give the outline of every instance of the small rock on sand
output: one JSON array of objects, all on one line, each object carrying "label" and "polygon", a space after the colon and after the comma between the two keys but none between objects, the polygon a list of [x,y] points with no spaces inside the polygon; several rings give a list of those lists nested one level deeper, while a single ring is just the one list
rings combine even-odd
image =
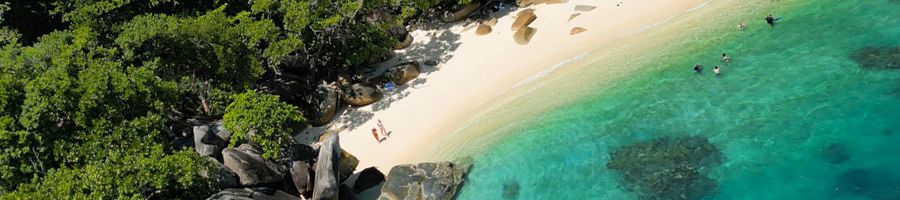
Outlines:
[{"label": "small rock on sand", "polygon": [[575,7],[575,11],[587,12],[590,11],[594,10],[597,7],[595,6],[582,5],[578,5]]},{"label": "small rock on sand", "polygon": [[475,31],[476,35],[484,35],[489,34],[492,30],[492,29],[489,25],[483,24],[480,25],[479,24]]},{"label": "small rock on sand", "polygon": [[570,16],[568,20],[569,21],[573,20],[575,17],[576,19],[576,17],[581,15],[581,13],[575,13],[571,15]]},{"label": "small rock on sand", "polygon": [[533,35],[535,34],[536,30],[535,28],[528,27],[524,27],[522,28],[521,28],[517,31],[516,32],[513,37],[517,44],[524,45],[528,44]]},{"label": "small rock on sand", "polygon": [[571,29],[570,34],[571,35],[575,35],[586,31],[588,29],[586,29],[582,27],[575,27]]}]

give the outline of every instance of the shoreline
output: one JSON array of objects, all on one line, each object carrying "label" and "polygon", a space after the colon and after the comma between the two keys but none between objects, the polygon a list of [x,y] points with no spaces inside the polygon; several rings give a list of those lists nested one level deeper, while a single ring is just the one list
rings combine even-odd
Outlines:
[{"label": "shoreline", "polygon": [[[528,45],[516,45],[512,38],[512,33],[508,28],[521,8],[499,18],[492,33],[482,36],[476,36],[473,29],[461,24],[454,25],[448,29],[428,30],[416,30],[411,33],[416,40],[410,48],[398,52],[399,61],[412,60],[422,62],[431,58],[441,61],[435,69],[427,69],[409,85],[401,86],[382,101],[372,105],[348,110],[339,117],[354,118],[358,120],[337,120],[332,127],[347,127],[341,134],[341,142],[347,151],[358,157],[360,161],[359,169],[374,166],[385,173],[398,164],[428,161],[427,154],[453,131],[455,126],[471,120],[474,113],[482,112],[497,100],[513,90],[521,90],[520,86],[532,85],[566,65],[582,61],[583,57],[615,41],[649,30],[674,18],[710,4],[708,0],[695,0],[675,3],[658,0],[637,3],[628,2],[620,7],[615,7],[616,1],[582,1],[574,0],[567,3],[531,6],[538,17],[530,26],[538,30]],[[378,119],[383,121],[391,136],[379,145],[370,133]],[[571,21],[567,20],[574,11],[575,5],[588,5],[598,7],[592,11],[584,12]],[[571,27],[586,27],[586,32],[571,37],[568,33]],[[658,10],[647,16],[646,10]],[[434,44],[440,44],[435,52]]]}]

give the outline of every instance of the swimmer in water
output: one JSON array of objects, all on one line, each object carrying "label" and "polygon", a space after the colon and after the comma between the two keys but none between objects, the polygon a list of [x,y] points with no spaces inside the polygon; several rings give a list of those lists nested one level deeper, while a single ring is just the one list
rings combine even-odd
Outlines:
[{"label": "swimmer in water", "polygon": [[765,19],[768,24],[773,27],[775,26],[775,19],[771,14],[769,15],[765,18]]},{"label": "swimmer in water", "polygon": [[701,73],[702,71],[702,65],[698,64],[696,64],[693,69],[696,73]]},{"label": "swimmer in water", "polygon": [[720,68],[717,66],[715,66],[713,71],[714,71],[715,74],[718,75],[720,74]]},{"label": "swimmer in water", "polygon": [[744,31],[744,30],[746,27],[746,25],[742,22],[740,22],[738,26],[739,30],[740,31]]},{"label": "swimmer in water", "polygon": [[730,61],[730,57],[728,57],[726,53],[723,53],[721,59],[721,61],[726,63],[726,64]]}]

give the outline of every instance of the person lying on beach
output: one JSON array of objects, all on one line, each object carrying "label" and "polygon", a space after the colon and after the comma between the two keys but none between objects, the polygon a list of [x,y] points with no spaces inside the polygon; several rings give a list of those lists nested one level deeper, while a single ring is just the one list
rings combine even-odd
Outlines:
[{"label": "person lying on beach", "polygon": [[698,64],[696,64],[693,69],[696,73],[701,73],[702,71],[702,65]]},{"label": "person lying on beach", "polygon": [[372,133],[374,137],[379,144],[383,141],[381,140],[383,139],[379,138],[377,129],[375,128],[373,128],[372,131]]},{"label": "person lying on beach", "polygon": [[715,66],[713,72],[714,70],[715,75],[719,75],[720,73],[720,68],[717,66]]},{"label": "person lying on beach", "polygon": [[377,121],[377,125],[381,132],[381,134],[387,137],[391,136],[390,135],[385,129],[383,124],[379,118]]},{"label": "person lying on beach", "polygon": [[771,14],[769,15],[765,18],[765,19],[768,24],[773,27],[774,27],[775,23],[775,19]]},{"label": "person lying on beach", "polygon": [[723,53],[721,59],[722,62],[728,63],[730,61],[730,57],[728,57],[726,53]]}]

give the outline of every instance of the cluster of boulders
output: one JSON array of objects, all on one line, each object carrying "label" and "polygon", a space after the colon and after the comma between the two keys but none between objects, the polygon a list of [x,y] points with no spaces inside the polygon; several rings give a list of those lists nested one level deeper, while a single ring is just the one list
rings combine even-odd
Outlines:
[{"label": "cluster of boulders", "polygon": [[[202,171],[201,175],[214,180],[219,185],[226,189],[210,197],[212,199],[354,199],[356,193],[378,185],[385,180],[384,175],[375,168],[368,168],[358,173],[354,174],[359,161],[356,157],[340,148],[338,134],[326,134],[319,143],[310,146],[302,144],[291,144],[297,146],[302,146],[301,150],[289,150],[284,154],[290,154],[275,160],[263,159],[261,151],[251,144],[242,144],[237,147],[226,147],[231,136],[231,132],[223,128],[221,121],[208,124],[194,127],[195,149],[199,155],[208,157],[212,166]],[[355,176],[351,181],[350,176]]]},{"label": "cluster of boulders", "polygon": [[624,184],[628,190],[635,192],[640,199],[702,199],[715,193],[717,189],[717,182],[707,176],[708,169],[720,165],[723,159],[722,152],[705,137],[678,137],[674,138],[664,137],[624,146],[611,152],[607,168],[617,172],[623,177]]},{"label": "cluster of boulders", "polygon": [[865,47],[854,52],[850,57],[862,67],[867,68],[897,69],[900,69],[900,47]]},{"label": "cluster of boulders", "polygon": [[387,180],[382,187],[379,200],[450,200],[456,195],[458,188],[463,181],[471,165],[464,162],[441,162],[437,163],[420,163],[416,165],[411,164],[399,165],[392,168],[388,176]]}]

